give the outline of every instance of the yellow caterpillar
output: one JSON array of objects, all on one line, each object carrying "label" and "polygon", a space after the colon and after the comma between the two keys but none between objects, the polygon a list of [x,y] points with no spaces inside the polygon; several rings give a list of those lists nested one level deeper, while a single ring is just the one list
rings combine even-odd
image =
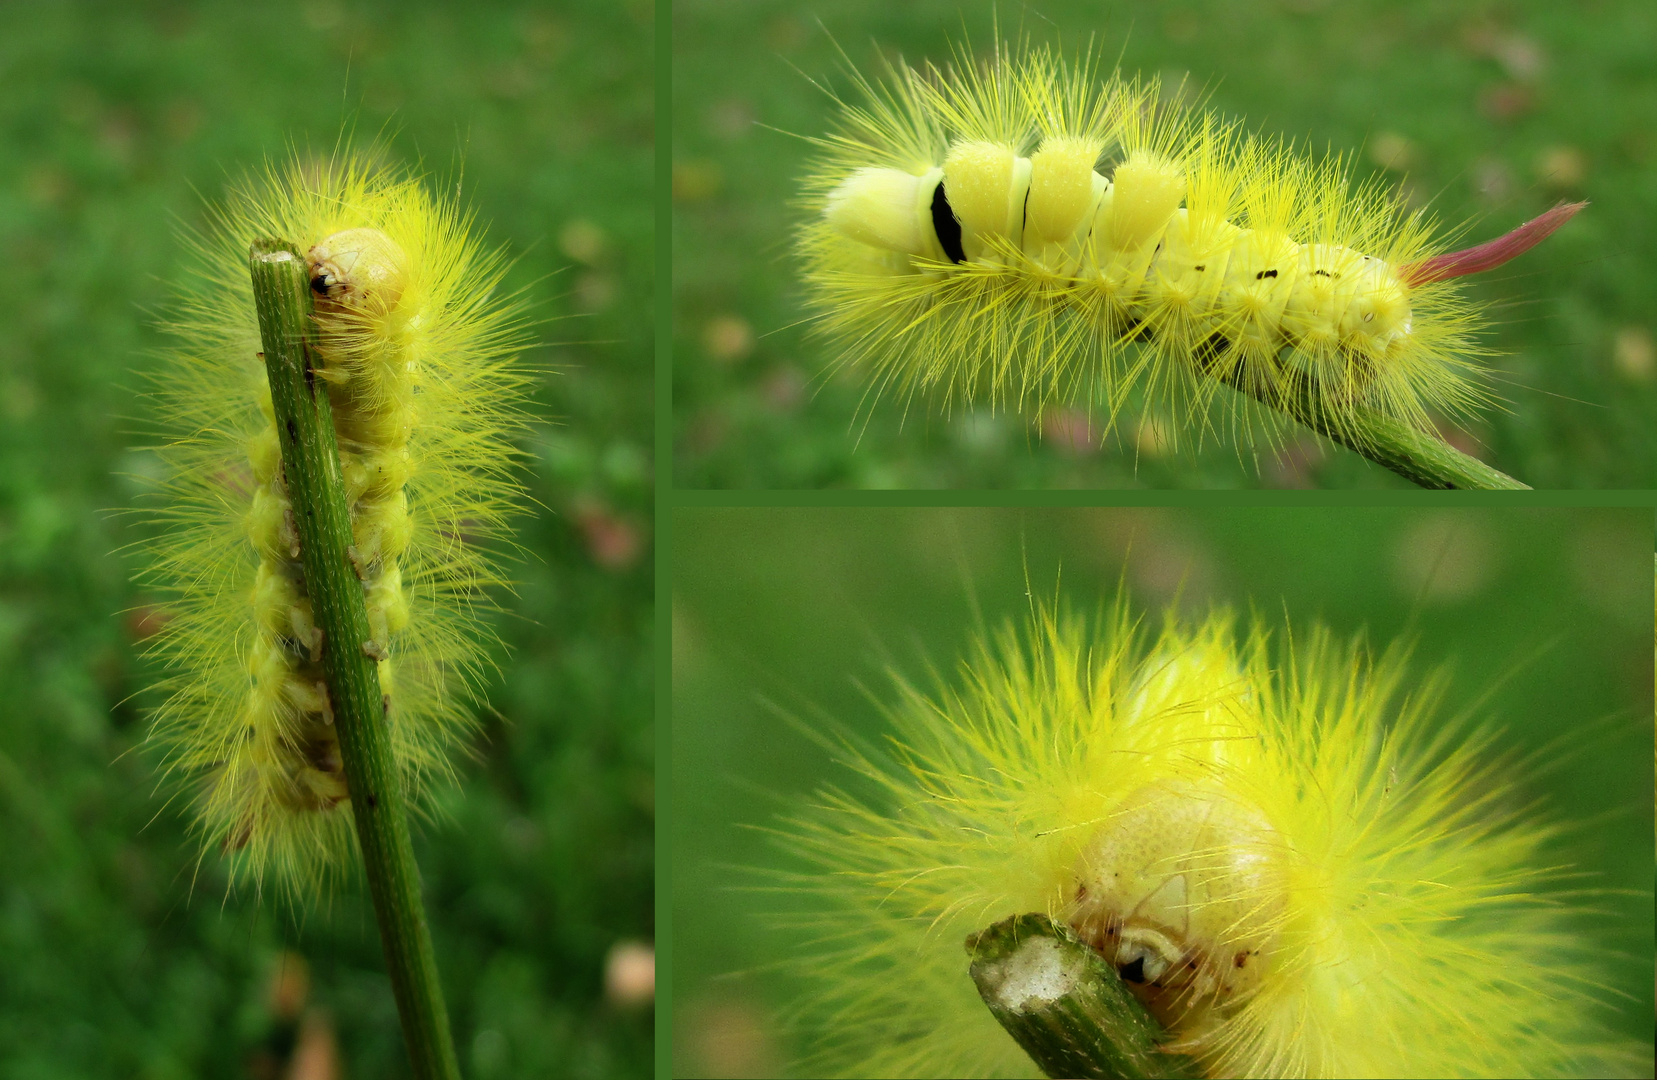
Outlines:
[{"label": "yellow caterpillar", "polygon": [[1651,1051],[1617,1042],[1601,1025],[1607,952],[1581,933],[1582,903],[1566,891],[1558,825],[1540,818],[1509,781],[1517,763],[1490,752],[1495,734],[1444,718],[1435,708],[1441,680],[1412,678],[1397,650],[1376,658],[1320,629],[1280,645],[1257,623],[1241,636],[1223,610],[1192,624],[1170,615],[1159,633],[1145,635],[1122,607],[1094,620],[1045,613],[975,644],[953,684],[931,694],[902,683],[883,750],[835,747],[856,774],[852,786],[824,790],[774,833],[802,867],[776,882],[790,903],[791,966],[807,991],[792,1011],[808,1037],[805,1076],[1036,1076],[1035,1066],[986,1009],[966,971],[965,938],[1007,917],[1033,911],[1067,924],[1111,961],[1200,1071],[1211,1077],[1475,1077],[1641,1075]]},{"label": "yellow caterpillar", "polygon": [[844,103],[840,132],[815,141],[822,151],[804,183],[812,216],[799,238],[811,303],[821,325],[874,392],[941,397],[1034,412],[1053,402],[1078,402],[1115,416],[1136,384],[1150,397],[1173,397],[1176,414],[1200,419],[1222,383],[1271,404],[1309,398],[1351,438],[1364,439],[1357,406],[1429,431],[1432,415],[1464,415],[1490,399],[1476,364],[1481,316],[1449,279],[1499,265],[1537,244],[1581,207],[1564,205],[1490,244],[1452,254],[1425,216],[1373,183],[1352,187],[1346,160],[1315,160],[1276,140],[1242,135],[1234,123],[1163,101],[1158,83],[1098,76],[1087,57],[1072,63],[1045,49],[1016,50],[999,43],[991,61],[917,70],[899,62],[881,85],[857,76],[863,103]]},{"label": "yellow caterpillar", "polygon": [[521,489],[512,474],[526,374],[514,364],[519,313],[493,297],[504,262],[476,245],[468,216],[430,194],[418,179],[345,151],[328,160],[296,162],[240,187],[196,246],[196,278],[171,329],[177,343],[154,381],[154,396],[171,436],[161,452],[168,466],[167,505],[158,516],[169,527],[151,551],[147,579],[166,594],[162,631],[153,648],[170,669],[152,731],[173,771],[194,783],[198,827],[206,843],[235,854],[234,874],[261,884],[268,873],[290,889],[337,869],[354,844],[347,785],[321,662],[322,633],[313,620],[280,454],[247,267],[249,245],[257,238],[289,239],[305,252],[316,309],[319,374],[330,395],[354,540],[349,553],[364,590],[385,710],[402,779],[415,795],[429,778],[449,773],[449,747],[472,722],[470,700],[494,636],[479,618],[491,605],[483,589],[503,579],[487,542],[500,538]]}]

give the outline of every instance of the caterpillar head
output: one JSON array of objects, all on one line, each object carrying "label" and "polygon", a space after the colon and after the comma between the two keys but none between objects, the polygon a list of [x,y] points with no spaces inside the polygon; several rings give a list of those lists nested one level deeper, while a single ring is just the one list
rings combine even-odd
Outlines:
[{"label": "caterpillar head", "polygon": [[407,258],[401,247],[382,231],[371,228],[354,228],[332,234],[312,247],[307,255],[311,287],[321,310],[369,309],[388,310],[396,306],[405,286]]},{"label": "caterpillar head", "polygon": [[1073,929],[1117,968],[1159,1020],[1186,1039],[1199,1036],[1214,1018],[1225,1015],[1255,992],[1270,968],[1286,906],[1286,879],[1278,835],[1263,815],[1207,782],[1166,780],[1142,787],[1128,796],[1089,841],[1081,859],[1074,896],[1064,914]]},{"label": "caterpillar head", "polygon": [[825,220],[838,231],[849,238],[874,247],[906,255],[940,257],[932,250],[937,246],[927,234],[931,221],[930,204],[943,174],[939,168],[920,175],[889,168],[867,167],[854,172],[828,195],[823,212]]}]

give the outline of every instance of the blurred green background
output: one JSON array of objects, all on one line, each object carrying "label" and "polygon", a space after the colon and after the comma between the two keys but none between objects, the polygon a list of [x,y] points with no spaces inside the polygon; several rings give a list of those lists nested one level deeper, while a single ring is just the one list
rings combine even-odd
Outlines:
[{"label": "blurred green background", "polygon": [[[1473,219],[1475,242],[1498,235],[1566,197],[1593,205],[1543,249],[1471,283],[1472,296],[1490,306],[1495,387],[1508,406],[1447,434],[1458,445],[1536,487],[1657,487],[1657,97],[1657,6],[1642,0],[1274,0],[1247,4],[1216,0],[1044,1],[998,4],[1002,33],[1077,48],[1089,43],[1128,71],[1190,81],[1222,113],[1254,128],[1356,155],[1358,176],[1381,174],[1451,224]],[[945,59],[964,33],[981,54],[989,48],[997,6],[983,0],[828,0],[808,5],[757,0],[677,0],[674,6],[674,468],[681,487],[1398,487],[1403,480],[1307,433],[1281,450],[1238,451],[1236,442],[1170,455],[1131,421],[1103,449],[1084,415],[1058,410],[1041,423],[989,412],[879,406],[866,429],[853,421],[865,389],[848,377],[822,379],[832,346],[808,336],[790,235],[801,211],[790,206],[809,148],[798,136],[826,134],[836,110],[810,79],[849,93],[835,42],[866,72],[883,50],[914,62]]]},{"label": "blurred green background", "polygon": [[372,912],[358,884],[301,917],[227,890],[218,857],[198,858],[180,806],[167,804],[142,739],[150,671],[137,655],[143,620],[119,614],[146,601],[126,580],[135,560],[116,552],[143,532],[123,514],[153,482],[154,458],[132,448],[146,406],[135,394],[182,258],[178,227],[198,225],[231,178],[294,145],[330,149],[346,123],[367,139],[387,132],[393,159],[422,164],[477,210],[488,240],[516,258],[507,287],[528,289],[544,324],[527,361],[553,371],[537,392],[548,423],[527,444],[536,507],[518,536],[528,550],[502,631],[509,644],[463,784],[415,839],[462,1065],[468,1077],[646,1076],[652,1068],[652,1007],[605,996],[607,957],[639,959],[654,937],[651,516],[652,358],[648,320],[652,283],[653,9],[648,0],[454,4],[450,3],[12,3],[0,8],[0,404],[0,1020],[0,1079],[273,1077],[294,1035],[277,1013],[305,1015],[310,1048],[331,1041],[349,1078],[408,1075]]},{"label": "blurred green background", "polygon": [[780,857],[757,831],[820,785],[849,779],[828,752],[786,724],[766,701],[819,728],[872,736],[887,729],[875,702],[889,701],[891,668],[924,682],[927,661],[952,678],[978,616],[991,627],[1026,616],[1029,592],[1089,611],[1123,584],[1151,620],[1177,597],[1192,612],[1220,601],[1301,628],[1318,619],[1343,636],[1364,632],[1378,645],[1413,634],[1417,668],[1451,667],[1446,713],[1471,706],[1493,685],[1496,689],[1476,714],[1505,728],[1504,749],[1565,748],[1530,788],[1558,816],[1577,825],[1569,859],[1588,873],[1588,887],[1629,891],[1601,898],[1592,929],[1628,958],[1603,974],[1606,984],[1630,995],[1612,1021],[1632,1038],[1651,1039],[1653,732],[1652,511],[1323,509],[679,509],[673,518],[673,1010],[677,1076],[767,1076],[784,1069],[795,1050],[776,1018],[794,999],[790,977],[765,968],[789,954],[790,942],[764,927],[763,911],[780,912],[787,898],[743,891],[741,867],[775,866]]}]

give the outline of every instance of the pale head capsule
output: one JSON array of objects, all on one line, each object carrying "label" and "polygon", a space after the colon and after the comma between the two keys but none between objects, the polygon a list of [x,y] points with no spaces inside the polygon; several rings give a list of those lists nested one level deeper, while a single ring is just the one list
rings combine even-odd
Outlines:
[{"label": "pale head capsule", "polygon": [[943,174],[940,168],[919,176],[895,169],[868,167],[856,171],[828,195],[823,212],[826,220],[847,238],[884,250],[912,256],[944,257],[933,236],[929,235],[931,227],[931,204]]},{"label": "pale head capsule", "polygon": [[337,387],[349,386],[352,399],[335,417],[343,438],[385,447],[406,443],[412,418],[406,401],[414,383],[408,376],[415,371],[415,354],[408,346],[421,319],[417,304],[400,306],[408,285],[408,257],[400,245],[378,228],[360,227],[336,232],[314,245],[307,254],[310,283],[322,332],[320,349],[324,362],[317,372]]},{"label": "pale head capsule", "polygon": [[406,281],[407,256],[399,245],[383,232],[372,228],[354,228],[332,234],[312,247],[307,255],[311,287],[321,310],[372,307],[388,310],[396,305],[402,294]]},{"label": "pale head capsule", "polygon": [[1161,1022],[1184,1037],[1199,1036],[1216,1010],[1225,1011],[1249,998],[1269,972],[1287,902],[1284,849],[1275,830],[1262,814],[1206,781],[1171,779],[1147,785],[1128,795],[1093,836],[1081,856],[1075,895],[1063,914],[1077,934],[1113,963]]}]

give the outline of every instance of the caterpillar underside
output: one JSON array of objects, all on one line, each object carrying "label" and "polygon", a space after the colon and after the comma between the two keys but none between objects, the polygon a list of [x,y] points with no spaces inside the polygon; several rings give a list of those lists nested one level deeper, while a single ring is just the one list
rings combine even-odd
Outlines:
[{"label": "caterpillar underside", "polygon": [[[322,240],[306,256],[316,301],[323,379],[328,383],[353,533],[352,561],[362,582],[387,715],[395,705],[391,643],[410,618],[398,560],[410,544],[411,528],[404,486],[410,475],[409,435],[413,428],[420,362],[399,330],[421,316],[400,306],[404,253],[377,229],[351,229]],[[268,425],[251,439],[248,451],[256,485],[247,519],[249,536],[260,557],[252,603],[257,631],[248,659],[250,684],[245,704],[247,738],[223,766],[217,783],[266,792],[285,811],[328,811],[349,797],[322,662],[322,633],[313,618],[267,389],[260,402]],[[354,336],[363,337],[363,319],[380,320],[381,354],[373,364],[328,364],[330,352]],[[247,841],[267,800],[256,796],[241,801],[248,816],[225,841],[233,848]]]}]

